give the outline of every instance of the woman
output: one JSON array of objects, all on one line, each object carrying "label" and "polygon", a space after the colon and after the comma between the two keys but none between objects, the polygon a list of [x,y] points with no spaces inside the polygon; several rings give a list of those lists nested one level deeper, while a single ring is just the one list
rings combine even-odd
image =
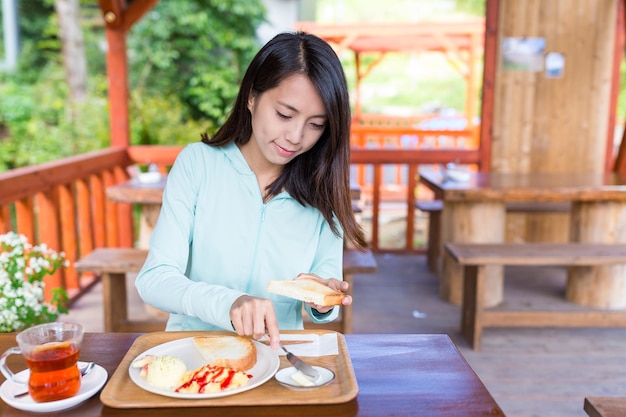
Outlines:
[{"label": "woman", "polygon": [[[180,153],[168,177],[159,218],[151,237],[149,255],[136,281],[137,290],[145,302],[170,314],[166,330],[231,330],[257,339],[268,334],[272,348],[278,348],[279,329],[302,329],[302,302],[266,292],[268,280],[293,279],[302,273],[338,290],[347,291],[348,284],[342,280],[343,239],[362,249],[365,245],[363,234],[352,213],[349,189],[349,139],[350,113],[347,86],[340,61],[328,43],[312,35],[303,33],[283,33],[268,42],[253,59],[242,81],[239,93],[229,118],[213,137],[202,136],[202,142],[189,145]],[[325,323],[337,318],[339,309],[306,304],[305,309],[315,323]],[[347,296],[342,304],[347,305],[353,301]]]}]

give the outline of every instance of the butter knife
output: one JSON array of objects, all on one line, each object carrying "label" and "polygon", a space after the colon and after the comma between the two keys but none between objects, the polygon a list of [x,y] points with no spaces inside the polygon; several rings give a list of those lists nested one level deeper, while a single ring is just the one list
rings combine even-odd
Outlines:
[{"label": "butter knife", "polygon": [[298,357],[289,351],[281,344],[280,346],[283,351],[285,351],[287,360],[298,370],[307,376],[312,379],[313,382],[317,381],[320,376],[319,372],[314,368],[303,361]]}]

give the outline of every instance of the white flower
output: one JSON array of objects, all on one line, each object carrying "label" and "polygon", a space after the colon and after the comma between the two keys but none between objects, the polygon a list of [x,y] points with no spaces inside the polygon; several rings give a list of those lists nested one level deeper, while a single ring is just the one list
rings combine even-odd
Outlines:
[{"label": "white flower", "polygon": [[30,244],[25,236],[10,232],[0,236],[0,332],[9,332],[21,329],[32,325],[55,320],[61,310],[66,311],[65,304],[67,297],[63,289],[58,289],[58,296],[49,303],[44,300],[45,277],[54,273],[59,268],[69,266],[69,261],[66,261],[64,252],[58,253],[51,249],[45,244],[34,246]]}]

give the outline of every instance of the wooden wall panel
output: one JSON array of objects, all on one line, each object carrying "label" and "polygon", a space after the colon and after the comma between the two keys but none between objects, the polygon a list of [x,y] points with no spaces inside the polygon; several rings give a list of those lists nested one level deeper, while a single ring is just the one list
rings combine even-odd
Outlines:
[{"label": "wooden wall panel", "polygon": [[616,16],[618,0],[500,0],[498,46],[504,37],[543,37],[546,41],[546,52],[561,52],[566,58],[563,78],[546,78],[543,72],[534,72],[503,70],[499,51],[496,71],[492,141],[492,170],[500,172],[603,172],[609,117]]},{"label": "wooden wall panel", "polygon": [[[611,88],[618,4],[618,0],[499,0],[497,46],[492,137],[491,170],[495,172],[604,172],[607,136],[611,107]],[[559,52],[565,56],[565,68],[562,78],[547,78],[544,71],[534,72],[503,69],[500,45],[505,37],[540,37],[546,40],[545,52]],[[520,241],[560,241],[568,238],[567,215],[532,215],[507,217],[507,240]]]}]

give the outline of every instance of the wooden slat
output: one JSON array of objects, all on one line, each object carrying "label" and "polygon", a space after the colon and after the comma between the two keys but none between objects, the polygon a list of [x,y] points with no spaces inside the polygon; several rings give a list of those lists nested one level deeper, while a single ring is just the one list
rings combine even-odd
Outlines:
[{"label": "wooden slat", "polygon": [[70,292],[77,291],[80,287],[78,276],[74,268],[74,264],[78,257],[77,236],[77,224],[74,200],[72,192],[72,187],[66,185],[58,187],[60,224],[61,240],[61,249],[66,253],[66,258],[70,264],[64,271],[64,287]]},{"label": "wooden slat", "polygon": [[[105,224],[105,241],[107,247],[112,247],[119,246],[120,239],[119,234],[118,221],[115,204],[108,199],[103,199],[103,207],[106,219],[108,220]],[[107,188],[116,184],[112,170],[106,170],[102,172],[102,181],[105,194]],[[132,228],[130,228],[130,233],[132,233]]]},{"label": "wooden slat", "polygon": [[622,311],[556,311],[550,310],[538,311],[498,311],[484,310],[481,317],[482,327],[619,327],[626,326],[626,312]]},{"label": "wooden slat", "polygon": [[380,202],[381,201],[380,194],[382,182],[382,165],[374,165],[373,186],[373,196],[372,219],[372,241],[371,245],[374,250],[378,249],[379,240],[379,236]]},{"label": "wooden slat", "polygon": [[12,230],[11,219],[10,207],[7,205],[0,205],[0,234],[4,234]]},{"label": "wooden slat", "polygon": [[405,250],[411,250],[413,246],[414,226],[415,212],[412,207],[415,205],[415,192],[417,185],[417,165],[409,165],[408,170],[407,202],[406,208],[407,212],[406,218],[407,224],[405,236]]},{"label": "wooden slat", "polygon": [[94,247],[92,219],[92,208],[89,190],[89,187],[86,180],[80,179],[75,182],[76,190],[77,218],[78,228],[77,238],[78,240],[79,257],[89,253],[93,250]]},{"label": "wooden slat", "polygon": [[562,265],[602,265],[626,263],[626,244],[569,243],[526,243],[520,244],[512,243],[478,244],[446,243],[444,248],[460,263],[466,265],[518,265],[539,266]]},{"label": "wooden slat", "polygon": [[92,175],[90,179],[91,198],[92,204],[93,222],[92,226],[94,235],[94,243],[95,247],[105,247],[106,243],[105,222],[106,222],[105,203],[106,202],[104,185],[100,175]]},{"label": "wooden slat", "polygon": [[[60,250],[61,245],[60,234],[60,226],[57,201],[56,190],[53,191],[37,193],[35,200],[37,209],[37,216],[38,234],[37,239],[30,242],[34,244],[45,243],[49,247],[57,251]],[[48,275],[44,278],[45,284],[45,298],[49,301],[52,296],[52,289],[61,287],[63,286],[62,271],[58,269],[54,274]]]},{"label": "wooden slat", "polygon": [[30,242],[35,242],[34,208],[33,200],[34,196],[29,197],[31,198],[24,198],[15,202],[16,214],[17,232],[26,236]]},{"label": "wooden slat", "polygon": [[[118,228],[119,240],[116,246],[125,247],[132,247],[135,241],[134,234],[134,227],[132,215],[132,206],[129,204],[115,204]],[[114,183],[117,184],[128,180],[129,176],[124,167],[117,166],[113,168]]]}]

